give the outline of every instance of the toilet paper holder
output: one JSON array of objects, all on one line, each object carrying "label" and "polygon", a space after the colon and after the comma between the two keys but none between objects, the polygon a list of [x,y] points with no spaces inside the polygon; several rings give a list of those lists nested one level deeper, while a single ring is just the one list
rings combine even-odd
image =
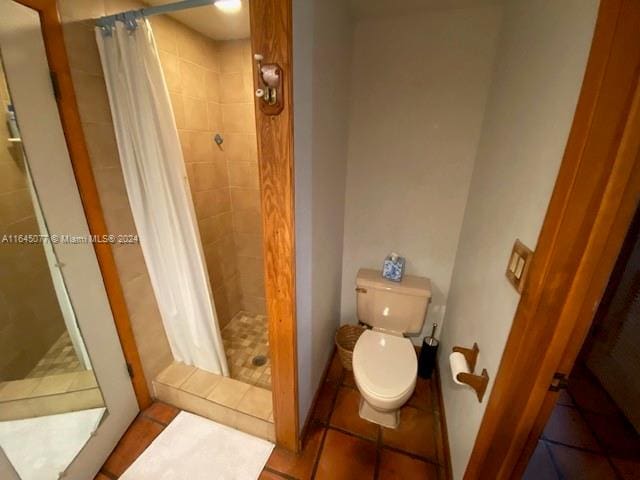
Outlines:
[{"label": "toilet paper holder", "polygon": [[476,342],[474,343],[472,348],[467,348],[455,346],[453,348],[453,352],[459,352],[465,357],[470,373],[461,372],[456,375],[457,380],[468,385],[474,389],[477,395],[478,401],[482,402],[488,383],[489,378],[487,370],[483,369],[480,375],[474,374],[479,352],[479,348]]}]

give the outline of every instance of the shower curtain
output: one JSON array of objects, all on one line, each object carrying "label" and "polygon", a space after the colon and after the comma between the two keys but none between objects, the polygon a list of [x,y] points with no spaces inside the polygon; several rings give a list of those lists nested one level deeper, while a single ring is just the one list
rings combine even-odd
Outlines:
[{"label": "shower curtain", "polygon": [[126,25],[119,21],[108,31],[96,26],[96,35],[114,123],[118,149],[127,191],[147,268],[173,355],[176,360],[218,374],[229,375],[206,268],[183,158],[173,114],[151,27],[146,19],[131,21]]}]

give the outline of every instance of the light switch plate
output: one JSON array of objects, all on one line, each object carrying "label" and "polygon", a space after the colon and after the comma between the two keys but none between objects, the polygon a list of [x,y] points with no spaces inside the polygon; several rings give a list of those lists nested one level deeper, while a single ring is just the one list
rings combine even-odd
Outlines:
[{"label": "light switch plate", "polygon": [[525,283],[530,263],[534,253],[517,238],[513,246],[506,272],[506,275],[509,281],[518,292],[522,293]]}]

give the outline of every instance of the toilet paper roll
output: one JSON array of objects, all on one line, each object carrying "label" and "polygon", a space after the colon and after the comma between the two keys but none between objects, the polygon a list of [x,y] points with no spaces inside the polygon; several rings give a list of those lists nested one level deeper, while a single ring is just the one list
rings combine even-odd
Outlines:
[{"label": "toilet paper roll", "polygon": [[464,383],[459,381],[457,378],[458,373],[464,372],[465,373],[470,373],[468,365],[466,359],[462,353],[458,352],[452,352],[449,357],[450,366],[454,382],[458,384],[463,385]]}]

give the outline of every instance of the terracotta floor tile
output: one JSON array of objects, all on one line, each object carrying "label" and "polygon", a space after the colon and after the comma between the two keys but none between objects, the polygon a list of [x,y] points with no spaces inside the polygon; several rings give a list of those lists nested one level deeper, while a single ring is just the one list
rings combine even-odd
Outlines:
[{"label": "terracotta floor tile", "polygon": [[304,441],[302,452],[297,455],[292,453],[285,449],[278,447],[274,449],[266,465],[272,470],[286,474],[300,480],[310,479],[312,474],[314,465],[319,452],[323,435],[325,431],[324,427],[317,424],[311,427]]},{"label": "terracotta floor tile", "polygon": [[327,372],[326,381],[340,383],[344,369],[341,362],[340,358],[337,352],[335,352],[332,358],[331,363]]},{"label": "terracotta floor tile", "polygon": [[624,480],[640,480],[640,459],[625,459],[611,458],[611,462],[613,463],[615,468]]},{"label": "terracotta floor tile", "polygon": [[380,460],[378,476],[378,480],[404,480],[411,479],[434,480],[438,480],[438,469],[434,464],[414,458],[404,454],[386,449],[381,449]]},{"label": "terracotta floor tile", "polygon": [[372,480],[374,475],[374,469],[376,458],[376,444],[335,430],[329,429],[327,433],[321,454],[315,478],[319,480]]},{"label": "terracotta floor tile", "polygon": [[577,409],[560,405],[556,405],[548,422],[543,433],[544,438],[567,445],[583,448],[596,452],[600,450],[597,442],[586,423]]},{"label": "terracotta floor tile", "polygon": [[396,429],[382,428],[382,443],[400,450],[418,455],[435,460],[437,456],[434,431],[434,413],[420,410],[413,407],[405,406],[401,411],[400,426]]},{"label": "terracotta floor tile", "polygon": [[412,396],[406,404],[424,410],[432,410],[433,406],[432,395],[432,379],[425,379],[418,377],[417,380],[415,390]]},{"label": "terracotta floor tile", "polygon": [[281,476],[276,473],[277,472],[272,472],[267,470],[263,470],[260,475],[258,479],[259,480],[282,480],[286,478]]},{"label": "terracotta floor tile", "polygon": [[149,407],[143,411],[143,415],[163,424],[168,425],[177,415],[181,411],[175,407],[162,402],[155,402]]},{"label": "terracotta floor tile", "polygon": [[117,477],[121,475],[133,462],[151,443],[159,434],[165,428],[161,425],[143,417],[138,417],[129,428],[107,460],[104,465],[103,470]]},{"label": "terracotta floor tile", "polygon": [[524,474],[522,480],[559,480],[559,477],[556,472],[551,455],[544,441],[540,440],[531,458]]},{"label": "terracotta floor tile", "polygon": [[313,414],[313,419],[323,423],[327,423],[331,414],[338,389],[338,385],[330,382],[325,382],[322,387],[317,399]]},{"label": "terracotta floor tile", "polygon": [[601,455],[587,452],[580,450],[551,443],[547,443],[560,474],[564,478],[571,480],[616,480],[617,477],[606,457]]},{"label": "terracotta floor tile", "polygon": [[605,452],[612,456],[620,458],[627,458],[640,459],[640,436],[622,415],[608,416],[585,412],[584,415],[586,421],[595,434],[595,435]]},{"label": "terracotta floor tile", "polygon": [[377,438],[379,426],[361,418],[359,414],[360,392],[356,390],[346,387],[340,387],[333,412],[330,419],[330,425],[373,440]]}]

